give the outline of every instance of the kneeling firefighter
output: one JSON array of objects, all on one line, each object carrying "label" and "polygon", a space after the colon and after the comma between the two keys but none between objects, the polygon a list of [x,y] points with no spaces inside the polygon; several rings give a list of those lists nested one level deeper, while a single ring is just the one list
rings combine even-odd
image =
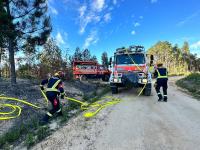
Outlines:
[{"label": "kneeling firefighter", "polygon": [[62,71],[60,71],[56,73],[55,72],[54,76],[53,76],[48,79],[44,79],[41,83],[40,87],[43,92],[44,90],[44,85],[47,84],[46,93],[46,95],[48,99],[51,103],[52,105],[52,109],[46,113],[46,114],[43,119],[44,122],[48,122],[49,118],[50,118],[56,113],[61,116],[62,114],[62,110],[61,105],[59,99],[59,95],[61,95],[61,99],[64,99],[64,95],[65,95],[63,87],[63,84],[61,79],[64,75]]},{"label": "kneeling firefighter", "polygon": [[[163,99],[166,103],[167,101],[167,92],[168,84],[167,86],[168,79],[168,75],[167,75],[168,73],[166,68],[164,66],[163,68],[163,63],[159,62],[157,64],[157,68],[154,73],[154,77],[158,78],[157,79],[155,84],[155,88],[159,99],[157,100],[160,101]],[[160,91],[161,86],[163,89],[163,97]]]}]

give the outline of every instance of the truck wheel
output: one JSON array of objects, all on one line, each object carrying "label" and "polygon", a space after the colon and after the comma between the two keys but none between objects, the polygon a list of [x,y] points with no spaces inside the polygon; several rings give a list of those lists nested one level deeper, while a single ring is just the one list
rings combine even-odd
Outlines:
[{"label": "truck wheel", "polygon": [[111,87],[112,93],[113,94],[117,94],[118,92],[118,87],[117,86],[115,87]]},{"label": "truck wheel", "polygon": [[108,82],[110,77],[109,75],[105,75],[102,77],[102,81],[104,81]]},{"label": "truck wheel", "polygon": [[144,95],[146,96],[150,96],[151,94],[152,84],[150,83],[148,84],[147,84],[143,92]]},{"label": "truck wheel", "polygon": [[80,78],[80,81],[86,81],[87,79],[88,78],[84,75],[83,74]]}]

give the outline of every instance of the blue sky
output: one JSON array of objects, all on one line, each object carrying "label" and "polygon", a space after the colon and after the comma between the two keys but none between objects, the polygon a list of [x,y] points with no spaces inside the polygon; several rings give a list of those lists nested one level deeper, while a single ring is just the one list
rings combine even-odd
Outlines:
[{"label": "blue sky", "polygon": [[99,60],[103,51],[107,51],[109,56],[112,56],[116,48],[124,46],[135,45],[143,45],[147,49],[160,40],[167,40],[174,44],[177,43],[180,47],[186,39],[189,42],[192,53],[198,53],[200,57],[200,0],[48,0],[49,10],[52,20],[53,30],[52,35],[56,40],[58,44],[63,50],[69,48],[70,50],[70,54],[72,54],[78,45],[81,49],[89,48],[92,54],[97,56]]}]

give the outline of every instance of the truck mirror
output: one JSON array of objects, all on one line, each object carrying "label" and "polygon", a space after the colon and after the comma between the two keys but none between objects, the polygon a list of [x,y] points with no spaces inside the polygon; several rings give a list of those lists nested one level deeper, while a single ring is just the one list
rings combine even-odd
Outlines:
[{"label": "truck mirror", "polygon": [[154,60],[154,56],[152,55],[150,55],[150,66],[153,66]]},{"label": "truck mirror", "polygon": [[152,55],[150,55],[151,62],[152,61],[154,60],[154,56]]},{"label": "truck mirror", "polygon": [[109,65],[111,66],[112,62],[112,57],[110,57]]}]

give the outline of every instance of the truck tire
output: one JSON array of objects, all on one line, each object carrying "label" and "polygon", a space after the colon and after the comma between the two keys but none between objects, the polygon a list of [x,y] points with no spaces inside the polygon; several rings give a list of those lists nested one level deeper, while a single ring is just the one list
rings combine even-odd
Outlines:
[{"label": "truck tire", "polygon": [[105,75],[102,77],[102,81],[108,82],[110,77],[109,75]]},{"label": "truck tire", "polygon": [[150,96],[151,94],[152,84],[150,83],[148,83],[145,88],[143,92],[144,95],[146,96]]},{"label": "truck tire", "polygon": [[111,86],[112,94],[117,94],[118,92],[118,87],[116,86],[112,87]]},{"label": "truck tire", "polygon": [[80,81],[86,81],[87,80],[87,76],[83,75],[80,77]]}]

